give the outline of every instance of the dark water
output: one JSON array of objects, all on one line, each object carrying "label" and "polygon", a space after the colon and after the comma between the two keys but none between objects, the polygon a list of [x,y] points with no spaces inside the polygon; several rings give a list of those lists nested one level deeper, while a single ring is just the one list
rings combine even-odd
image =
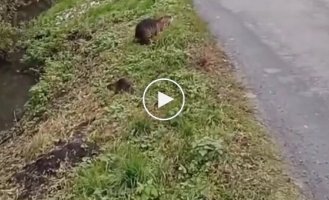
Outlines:
[{"label": "dark water", "polygon": [[31,76],[20,74],[16,72],[17,65],[9,63],[0,63],[0,131],[8,128],[12,125],[15,120],[21,113],[22,108],[28,99],[28,91],[33,84],[35,83],[33,78]]},{"label": "dark water", "polygon": [[[28,92],[32,85],[35,84],[33,77],[26,75],[18,73],[19,69],[21,69],[23,65],[19,61],[22,56],[14,56],[15,58],[10,62],[0,62],[0,131],[11,127],[14,123],[16,118],[20,115],[23,108],[28,99]],[[13,24],[16,25],[20,22],[22,22],[30,20],[37,16],[42,12],[46,10],[51,7],[53,0],[39,0],[41,1],[32,4],[23,8],[18,8],[18,13],[16,18]]]}]

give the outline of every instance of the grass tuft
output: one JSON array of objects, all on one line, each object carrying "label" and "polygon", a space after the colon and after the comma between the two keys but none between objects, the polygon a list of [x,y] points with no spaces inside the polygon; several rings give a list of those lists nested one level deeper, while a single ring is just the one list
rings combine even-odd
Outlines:
[{"label": "grass tuft", "polygon": [[[151,160],[146,157],[138,148],[129,145],[125,146],[119,147],[112,152],[108,153],[107,156],[99,158],[94,164],[94,167],[79,172],[81,179],[75,187],[75,190],[80,197],[87,199],[100,197],[104,198],[106,197],[127,198],[133,195],[134,191],[141,190],[142,184],[148,184],[155,180],[155,177],[152,170]],[[91,182],[90,178],[95,178]]]}]

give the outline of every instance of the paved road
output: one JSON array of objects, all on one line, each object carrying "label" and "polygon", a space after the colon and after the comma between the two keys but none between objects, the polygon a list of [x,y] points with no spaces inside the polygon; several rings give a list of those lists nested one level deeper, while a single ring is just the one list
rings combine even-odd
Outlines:
[{"label": "paved road", "polygon": [[194,0],[195,6],[199,13],[209,24],[210,29],[223,45],[245,78],[247,83],[255,94],[261,115],[282,148],[284,156],[293,166],[293,174],[301,185],[306,194],[315,200],[329,200],[329,194],[329,65],[329,0],[211,0]]}]

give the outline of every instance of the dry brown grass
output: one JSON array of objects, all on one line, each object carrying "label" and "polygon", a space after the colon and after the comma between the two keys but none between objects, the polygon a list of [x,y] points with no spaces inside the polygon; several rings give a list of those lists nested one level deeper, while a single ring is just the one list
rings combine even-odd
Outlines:
[{"label": "dry brown grass", "polygon": [[190,55],[189,59],[190,65],[194,66],[198,69],[202,71],[206,72],[210,75],[216,75],[231,72],[233,68],[233,65],[231,65],[224,52],[215,42],[204,42],[203,44],[199,44],[199,45],[196,44],[190,45],[189,50],[189,55]]},{"label": "dry brown grass", "polygon": [[[9,180],[13,173],[19,171],[25,163],[28,163],[37,157],[53,148],[55,142],[60,140],[65,141],[71,136],[72,130],[81,127],[81,124],[85,123],[93,119],[101,118],[104,112],[91,88],[87,86],[87,87],[74,89],[70,94],[62,97],[61,101],[67,103],[56,106],[56,110],[50,110],[52,114],[47,116],[46,120],[42,121],[35,126],[27,127],[21,136],[14,138],[10,141],[3,144],[2,148],[0,148],[0,179],[2,183],[0,187],[0,190],[5,191],[13,191],[11,190],[7,190],[6,181]],[[89,132],[96,128],[91,124],[86,124],[84,130],[80,130],[78,131]]]},{"label": "dry brown grass", "polygon": [[[32,137],[30,141],[28,146],[37,146],[33,143],[39,144],[39,147],[46,147],[55,141],[60,139],[65,140],[70,136],[69,134],[73,131],[71,130],[80,124],[93,118],[96,118],[102,115],[102,110],[96,98],[89,87],[85,88],[78,88],[72,91],[69,96],[64,97],[63,101],[71,102],[63,104],[57,108],[57,112],[50,112],[55,114],[49,116],[45,121],[43,121],[35,127],[36,133]],[[37,148],[33,150],[35,155],[44,151],[44,148]],[[49,139],[40,139],[40,137],[44,137]],[[44,143],[37,142],[39,141],[44,141]]]}]

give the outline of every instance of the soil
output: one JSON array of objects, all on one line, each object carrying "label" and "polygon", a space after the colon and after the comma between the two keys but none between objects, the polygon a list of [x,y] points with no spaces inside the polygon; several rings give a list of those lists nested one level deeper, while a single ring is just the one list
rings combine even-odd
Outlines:
[{"label": "soil", "polygon": [[19,185],[22,189],[19,194],[19,199],[27,199],[39,191],[41,186],[47,185],[49,178],[56,176],[58,171],[62,168],[73,167],[78,163],[82,162],[83,158],[87,157],[91,157],[95,155],[99,152],[99,148],[96,144],[84,141],[82,133],[77,132],[71,141],[66,142],[60,141],[56,143],[55,149],[45,154],[40,155],[35,161],[31,163],[24,166],[22,170],[14,175],[11,181]]}]

